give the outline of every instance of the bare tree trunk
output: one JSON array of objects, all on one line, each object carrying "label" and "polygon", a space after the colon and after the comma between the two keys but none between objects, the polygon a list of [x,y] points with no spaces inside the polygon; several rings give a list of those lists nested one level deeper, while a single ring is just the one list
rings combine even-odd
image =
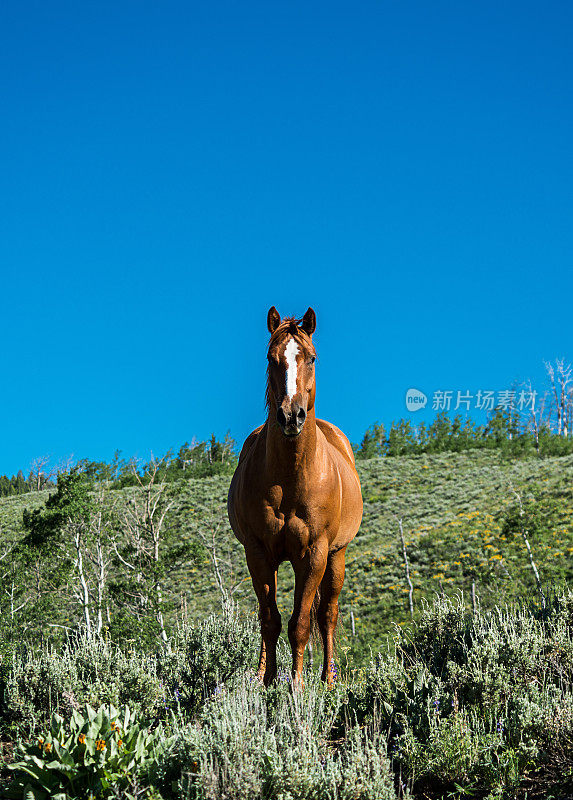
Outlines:
[{"label": "bare tree trunk", "polygon": [[163,616],[162,609],[163,600],[161,587],[158,582],[156,586],[157,606],[157,618],[160,629],[160,636],[165,646],[168,644],[168,637],[165,629],[164,620]]},{"label": "bare tree trunk", "polygon": [[43,456],[34,460],[31,465],[31,476],[33,476],[35,483],[35,487],[37,491],[40,491],[44,486],[53,476],[53,469],[46,473],[45,469],[50,460],[50,456]]},{"label": "bare tree trunk", "polygon": [[[521,530],[522,537],[526,546],[531,568],[534,575],[538,591],[540,596],[543,610],[546,606],[546,599],[543,590],[538,570],[534,560],[532,552],[524,522],[522,521]],[[520,516],[522,520],[526,516],[523,507],[521,497],[517,491],[513,488],[513,492],[518,501],[520,510]]]},{"label": "bare tree trunk", "polygon": [[[105,536],[104,501],[104,493],[101,487],[98,498],[99,507],[97,513],[91,522],[91,530],[94,540],[94,553],[89,555],[95,574],[95,600],[97,612],[96,632],[99,636],[103,629],[105,594],[108,568],[111,560],[109,552],[110,541]],[[109,621],[109,607],[107,608],[108,623]]]},{"label": "bare tree trunk", "polygon": [[[96,547],[96,561],[98,569],[97,576],[97,633],[100,635],[103,628],[103,598],[105,587],[105,565],[101,537],[98,536]],[[101,524],[101,511],[99,515]]]},{"label": "bare tree trunk", "polygon": [[212,544],[210,549],[210,553],[217,584],[223,601],[226,602],[228,599],[228,594],[219,567],[216,543],[216,531],[215,528],[212,532]]},{"label": "bare tree trunk", "polygon": [[536,412],[535,403],[535,399],[532,399],[531,416],[534,435],[535,447],[538,458],[540,455],[539,430],[541,420]]},{"label": "bare tree trunk", "polygon": [[[162,504],[165,493],[165,483],[157,483],[162,460],[156,460],[152,457],[146,476],[142,478],[134,464],[133,472],[139,485],[139,494],[135,494],[128,506],[124,516],[126,532],[135,552],[130,564],[119,552],[117,544],[113,544],[114,551],[122,563],[134,574],[136,585],[140,587],[138,601],[141,608],[145,608],[149,599],[155,595],[156,617],[160,631],[160,637],[164,645],[168,645],[168,640],[163,613],[163,596],[161,583],[159,577],[159,568],[165,518],[174,501]],[[142,564],[144,560],[151,561],[154,566],[154,581],[146,590]]]},{"label": "bare tree trunk", "polygon": [[544,425],[548,425],[550,421],[546,413],[547,399],[547,391],[540,399],[538,404],[537,399],[537,392],[533,390],[531,382],[524,386],[528,392],[530,400],[529,413],[529,428],[533,433],[535,449],[538,457],[541,455],[540,433]]},{"label": "bare tree trunk", "polygon": [[564,359],[556,359],[555,365],[546,362],[545,366],[550,379],[553,394],[555,403],[557,420],[557,431],[558,435],[562,435],[566,438],[569,432],[568,419],[569,416],[568,411],[573,399],[573,369],[572,365],[566,363]]},{"label": "bare tree trunk", "polygon": [[90,611],[90,602],[89,591],[85,575],[83,563],[81,525],[75,523],[73,534],[74,545],[76,552],[76,567],[80,586],[79,597],[82,608],[86,629],[87,638],[91,640],[92,634],[92,625]]},{"label": "bare tree trunk", "polygon": [[413,593],[413,585],[410,577],[409,564],[407,555],[406,546],[401,517],[398,521],[405,568],[405,574],[409,589],[409,605],[411,617],[414,620]]},{"label": "bare tree trunk", "polygon": [[[160,636],[165,646],[168,642],[168,637],[165,628],[163,615],[162,611],[163,599],[161,585],[158,579],[156,582],[155,587],[157,603],[157,619],[160,629]],[[154,547],[154,560],[157,566],[159,562],[159,532],[155,530],[153,531]]]},{"label": "bare tree trunk", "polygon": [[[221,596],[221,601],[223,605],[227,604],[232,596],[239,587],[243,581],[233,582],[229,590],[221,571],[217,547],[216,536],[220,528],[220,524],[218,521],[211,529],[211,537],[210,542],[203,530],[197,529],[196,533],[209,553],[213,569],[213,573],[217,587]],[[234,573],[230,562],[226,563],[232,578]]]},{"label": "bare tree trunk", "polygon": [[[10,619],[13,622],[17,613],[25,607],[32,598],[31,595],[27,597],[16,607],[16,594],[15,567],[13,558],[7,571],[0,576],[0,584],[4,584],[9,578],[9,589],[4,589],[4,593],[9,597],[10,607]],[[7,557],[11,555],[14,549],[14,545],[10,545],[0,557],[0,562],[4,561]]]}]

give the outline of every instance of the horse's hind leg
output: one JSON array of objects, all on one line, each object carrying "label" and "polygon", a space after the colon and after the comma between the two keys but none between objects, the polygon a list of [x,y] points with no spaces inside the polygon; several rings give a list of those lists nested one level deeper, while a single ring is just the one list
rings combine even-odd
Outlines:
[{"label": "horse's hind leg", "polygon": [[281,619],[276,602],[277,578],[277,567],[270,564],[263,550],[255,546],[245,546],[247,563],[259,604],[259,616],[261,628],[261,649],[257,676],[267,686],[273,681],[277,673],[276,650],[281,628]]},{"label": "horse's hind leg", "polygon": [[338,617],[338,600],[344,581],[346,547],[329,555],[325,572],[320,587],[320,601],[317,616],[318,624],[323,644],[324,654],[324,661],[322,675],[322,680],[331,685],[335,679],[334,650],[334,634]]}]

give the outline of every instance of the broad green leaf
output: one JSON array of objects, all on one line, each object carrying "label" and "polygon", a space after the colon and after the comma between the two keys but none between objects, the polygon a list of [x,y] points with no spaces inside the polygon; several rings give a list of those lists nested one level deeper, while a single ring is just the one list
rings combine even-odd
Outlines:
[{"label": "broad green leaf", "polygon": [[136,755],[139,760],[143,759],[144,753],[145,743],[145,739],[144,732],[140,731],[137,738],[135,750]]},{"label": "broad green leaf", "polygon": [[78,709],[73,709],[72,714],[72,722],[73,726],[79,731],[83,726],[85,721],[83,715],[79,713]]}]

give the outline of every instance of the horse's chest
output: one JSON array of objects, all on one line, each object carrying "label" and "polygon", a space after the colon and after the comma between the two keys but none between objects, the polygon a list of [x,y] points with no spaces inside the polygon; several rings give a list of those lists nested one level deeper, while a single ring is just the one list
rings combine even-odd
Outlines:
[{"label": "horse's chest", "polygon": [[265,547],[273,556],[276,561],[303,556],[316,537],[313,533],[316,529],[312,522],[302,510],[297,513],[294,509],[283,509],[267,504],[263,511],[261,528],[259,529]]},{"label": "horse's chest", "polygon": [[328,509],[324,499],[320,493],[315,492],[307,496],[300,494],[291,498],[278,487],[274,487],[267,494],[261,509],[263,527],[267,535],[284,537],[286,540],[293,539],[305,544],[318,533],[323,532],[328,525]]},{"label": "horse's chest", "polygon": [[267,504],[265,504],[262,510],[263,522],[266,531],[273,534],[278,534],[300,529],[301,525],[307,525],[310,521],[308,514],[305,513],[305,509],[299,509],[298,514],[295,508],[288,509],[284,509]]}]

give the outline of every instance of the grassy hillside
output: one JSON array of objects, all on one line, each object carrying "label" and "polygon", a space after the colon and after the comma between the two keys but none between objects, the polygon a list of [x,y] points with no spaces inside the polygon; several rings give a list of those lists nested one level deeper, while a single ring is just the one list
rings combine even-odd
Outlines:
[{"label": "grassy hillside", "polygon": [[[343,651],[350,647],[355,655],[380,641],[395,623],[402,624],[409,618],[408,595],[398,524],[402,518],[414,589],[413,598],[416,616],[421,611],[423,599],[432,599],[436,592],[450,595],[461,589],[469,596],[473,582],[478,601],[488,608],[505,599],[535,596],[535,584],[521,528],[527,529],[532,553],[544,584],[571,581],[573,544],[573,456],[538,459],[507,460],[497,451],[472,451],[468,452],[372,459],[358,462],[365,504],[361,530],[348,550],[346,580],[340,603],[340,641]],[[255,611],[254,595],[246,569],[242,548],[231,533],[226,516],[226,499],[229,477],[224,475],[178,482],[170,522],[177,540],[193,543],[194,557],[167,576],[168,620],[172,621],[183,612],[194,619],[219,608],[220,602],[210,552],[205,542],[215,541],[221,574],[241,607],[248,611]],[[0,499],[0,528],[5,542],[22,537],[22,511],[42,506],[47,497],[46,491]],[[290,614],[293,584],[292,568],[286,563],[279,572],[279,607],[284,616]],[[110,492],[110,502],[121,505],[138,489],[131,487]],[[519,492],[525,516],[516,519],[518,505],[515,492]],[[356,637],[351,636],[351,610],[354,616]]]}]

